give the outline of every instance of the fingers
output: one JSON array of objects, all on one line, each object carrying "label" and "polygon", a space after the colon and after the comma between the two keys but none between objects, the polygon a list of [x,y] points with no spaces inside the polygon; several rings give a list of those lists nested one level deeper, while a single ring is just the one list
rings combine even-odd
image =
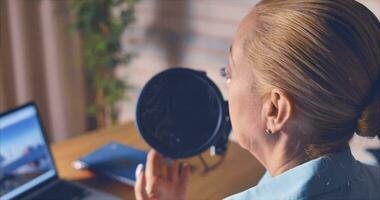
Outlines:
[{"label": "fingers", "polygon": [[169,179],[174,182],[178,180],[179,174],[179,161],[175,160],[173,160],[169,168]]},{"label": "fingers", "polygon": [[168,177],[168,165],[167,165],[165,157],[160,154],[157,155],[159,155],[160,171],[160,176],[165,179],[169,178]]},{"label": "fingers", "polygon": [[163,179],[168,179],[171,181],[176,182],[178,181],[187,182],[189,176],[190,170],[189,164],[185,164],[181,166],[180,165],[179,161],[175,160],[174,159],[170,165],[168,165],[166,160],[165,157],[160,154],[156,151],[152,149],[152,150],[149,151],[147,159],[146,176],[148,181],[155,177],[159,177]]},{"label": "fingers", "polygon": [[182,174],[181,172],[179,179],[180,177],[180,184],[182,184],[186,185],[188,183],[190,174],[190,167],[188,163],[186,163],[182,165]]},{"label": "fingers", "polygon": [[155,177],[159,177],[161,173],[160,164],[160,157],[158,153],[154,149],[150,150],[148,154],[147,159],[146,175],[148,179]]},{"label": "fingers", "polygon": [[152,149],[152,150],[149,151],[147,161],[147,171],[146,171],[148,179],[150,178],[148,177],[160,177],[166,179],[168,178],[168,173],[169,169],[167,164],[166,161],[165,157],[160,154],[156,151]]},{"label": "fingers", "polygon": [[147,200],[148,198],[145,188],[146,186],[145,174],[143,169],[143,165],[141,164],[139,164],[136,169],[136,179],[135,188],[134,186],[136,200]]}]

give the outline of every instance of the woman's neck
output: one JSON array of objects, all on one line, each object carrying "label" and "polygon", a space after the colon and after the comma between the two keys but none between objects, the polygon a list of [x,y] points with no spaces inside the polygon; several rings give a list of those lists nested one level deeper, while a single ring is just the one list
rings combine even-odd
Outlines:
[{"label": "woman's neck", "polygon": [[305,151],[305,147],[301,141],[294,138],[289,138],[287,134],[283,134],[283,137],[279,138],[273,143],[268,145],[266,150],[260,153],[261,155],[256,156],[268,171],[272,177],[276,176],[305,162],[308,160],[308,156],[307,156]]},{"label": "woman's neck", "polygon": [[272,162],[268,162],[266,168],[272,177],[274,177],[283,173],[305,162],[305,156],[303,155],[298,155],[296,156],[291,158],[289,157],[281,157],[275,158]]}]

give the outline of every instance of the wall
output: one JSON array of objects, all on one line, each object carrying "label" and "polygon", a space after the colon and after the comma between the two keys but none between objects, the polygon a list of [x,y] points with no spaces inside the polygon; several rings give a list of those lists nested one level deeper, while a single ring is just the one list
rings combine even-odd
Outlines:
[{"label": "wall", "polygon": [[0,0],[0,56],[0,112],[23,104],[32,101],[37,104],[41,113],[43,122],[50,140],[57,141],[83,132],[85,128],[84,93],[84,86],[83,73],[81,65],[80,44],[79,39],[70,29],[70,17],[68,13],[68,1],[61,1],[41,0],[37,1],[23,0]]}]

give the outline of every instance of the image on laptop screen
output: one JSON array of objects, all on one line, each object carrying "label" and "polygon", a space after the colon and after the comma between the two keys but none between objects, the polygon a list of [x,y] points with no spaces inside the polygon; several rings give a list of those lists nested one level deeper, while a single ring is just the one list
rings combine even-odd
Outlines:
[{"label": "image on laptop screen", "polygon": [[52,177],[56,174],[54,165],[49,152],[48,147],[44,140],[43,131],[41,127],[36,108],[32,105],[27,106],[4,115],[0,115],[0,199],[3,200],[14,197]]}]

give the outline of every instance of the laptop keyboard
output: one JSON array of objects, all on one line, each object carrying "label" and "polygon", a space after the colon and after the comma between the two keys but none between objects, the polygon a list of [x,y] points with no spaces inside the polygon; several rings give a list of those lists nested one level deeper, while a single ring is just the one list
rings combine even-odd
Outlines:
[{"label": "laptop keyboard", "polygon": [[59,181],[59,182],[55,184],[49,188],[45,191],[39,194],[36,198],[37,199],[52,199],[57,200],[61,199],[68,200],[74,200],[81,199],[89,195],[90,191],[84,188],[82,188],[64,181]]}]

